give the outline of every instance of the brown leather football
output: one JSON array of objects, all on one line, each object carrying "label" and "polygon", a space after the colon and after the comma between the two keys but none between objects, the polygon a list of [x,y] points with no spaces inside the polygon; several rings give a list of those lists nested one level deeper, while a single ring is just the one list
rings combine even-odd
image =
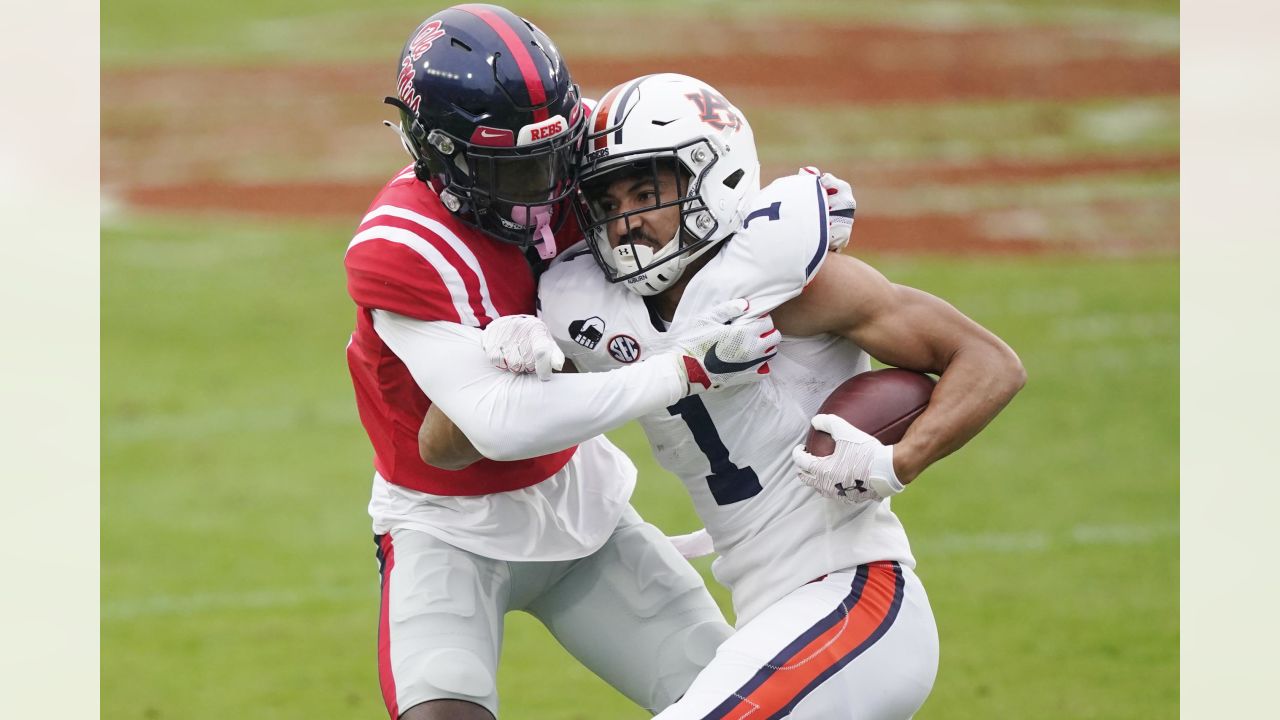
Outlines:
[{"label": "brown leather football", "polygon": [[[838,386],[821,405],[817,414],[834,414],[886,444],[893,444],[901,439],[910,425],[927,407],[936,381],[929,375],[899,368],[887,368],[856,375]],[[814,456],[826,456],[834,452],[835,442],[829,434],[811,428],[806,440],[805,449]]]}]

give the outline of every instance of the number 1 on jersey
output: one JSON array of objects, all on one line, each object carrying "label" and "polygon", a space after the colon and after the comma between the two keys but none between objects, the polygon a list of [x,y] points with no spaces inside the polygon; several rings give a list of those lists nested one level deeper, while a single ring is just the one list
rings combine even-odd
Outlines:
[{"label": "number 1 on jersey", "polygon": [[701,398],[697,396],[689,396],[667,408],[671,415],[680,417],[689,428],[699,449],[706,455],[712,472],[706,479],[711,493],[718,505],[728,505],[753,497],[763,490],[755,471],[750,467],[738,467],[731,461],[729,452],[719,435]]}]

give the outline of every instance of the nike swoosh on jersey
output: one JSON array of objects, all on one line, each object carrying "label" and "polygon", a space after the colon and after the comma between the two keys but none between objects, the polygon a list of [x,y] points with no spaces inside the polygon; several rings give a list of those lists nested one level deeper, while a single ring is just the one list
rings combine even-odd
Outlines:
[{"label": "nike swoosh on jersey", "polygon": [[761,364],[772,358],[777,352],[746,362],[732,362],[724,361],[715,354],[719,343],[715,343],[708,351],[704,359],[703,365],[710,372],[720,374],[739,372],[744,371]]}]

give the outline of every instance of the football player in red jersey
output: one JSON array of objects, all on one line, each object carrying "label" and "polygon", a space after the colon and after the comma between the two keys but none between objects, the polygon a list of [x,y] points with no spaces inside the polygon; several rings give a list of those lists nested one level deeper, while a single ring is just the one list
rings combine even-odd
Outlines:
[{"label": "football player in red jersey", "polygon": [[[372,202],[345,254],[348,290],[358,309],[347,355],[360,417],[373,446],[375,474],[370,504],[382,582],[377,659],[383,696],[391,719],[452,718],[490,720],[497,715],[496,673],[505,612],[522,609],[540,619],[568,651],[637,704],[656,712],[681,695],[730,630],[701,580],[658,530],[642,521],[629,504],[636,468],[602,436],[575,446],[570,436],[592,436],[700,391],[761,378],[777,340],[768,318],[745,317],[740,301],[720,306],[672,348],[607,375],[561,375],[548,382],[492,368],[480,344],[481,329],[502,316],[535,311],[535,264],[581,237],[565,206],[575,187],[575,156],[583,136],[586,111],[560,54],[545,33],[505,9],[489,5],[462,5],[441,11],[420,24],[402,49],[397,74],[398,133],[415,162],[392,178]],[[433,405],[448,413],[489,459],[455,471],[427,466],[418,455],[417,430]]]}]

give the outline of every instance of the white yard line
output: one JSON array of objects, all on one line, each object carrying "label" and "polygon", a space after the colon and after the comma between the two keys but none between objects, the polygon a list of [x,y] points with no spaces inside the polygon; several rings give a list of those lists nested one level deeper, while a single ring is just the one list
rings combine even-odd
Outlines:
[{"label": "white yard line", "polygon": [[103,435],[107,445],[111,446],[169,440],[185,440],[231,433],[262,433],[294,430],[299,427],[320,425],[328,427],[359,426],[352,399],[339,402],[321,403],[299,407],[265,406],[214,407],[174,413],[153,413],[131,417],[109,416],[104,419]]},{"label": "white yard line", "polygon": [[[378,595],[376,577],[371,576],[369,584],[360,586],[259,589],[250,591],[162,595],[133,599],[105,599],[101,615],[104,621],[129,621],[141,618],[164,616],[189,616],[233,610],[272,610],[297,607],[311,603],[349,604],[375,602]],[[916,538],[912,544],[918,550],[928,548],[922,555],[927,559],[959,555],[988,553],[1009,554],[1036,554],[1067,547],[1090,546],[1122,547],[1148,545],[1179,536],[1179,525],[1175,522],[1146,524],[1078,525],[1065,532],[1003,532],[933,535]]]},{"label": "white yard line", "polygon": [[1179,528],[1176,522],[1157,524],[1079,525],[1066,532],[1051,533],[1046,531],[949,534],[922,536],[912,540],[913,549],[926,549],[923,554],[926,558],[977,553],[1025,554],[1046,552],[1055,549],[1078,546],[1133,546],[1150,544],[1179,536]]},{"label": "white yard line", "polygon": [[375,576],[368,585],[361,587],[266,589],[243,592],[201,593],[182,595],[158,595],[147,598],[116,601],[107,600],[103,604],[102,616],[104,620],[129,620],[143,617],[164,616],[185,616],[230,610],[244,610],[289,608],[317,602],[334,602],[343,603],[365,599],[376,600],[378,593]]}]

